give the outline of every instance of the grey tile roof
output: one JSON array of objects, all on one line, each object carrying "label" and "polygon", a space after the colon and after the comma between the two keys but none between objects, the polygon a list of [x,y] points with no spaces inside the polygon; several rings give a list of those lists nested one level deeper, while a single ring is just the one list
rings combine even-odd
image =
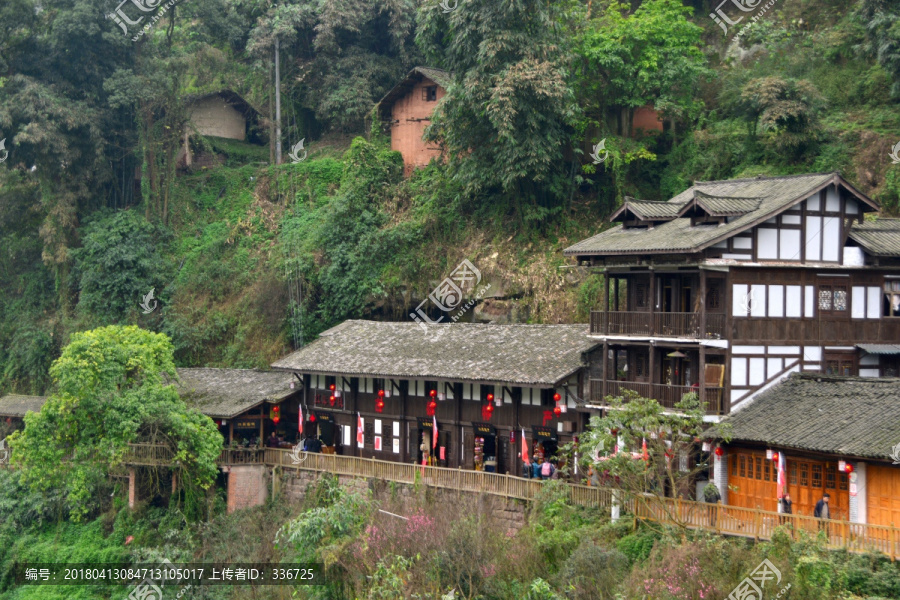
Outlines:
[{"label": "grey tile roof", "polygon": [[[741,198],[761,198],[758,208],[735,218],[730,222],[722,225],[700,224],[692,226],[689,218],[678,218],[649,229],[614,227],[565,249],[565,255],[608,255],[646,253],[673,253],[696,252],[738,233],[772,217],[832,182],[842,184],[859,197],[863,197],[841,178],[838,173],[828,173],[777,177],[764,177],[707,182],[700,182],[667,201],[681,208],[693,200],[698,192],[712,197],[736,199]],[[865,199],[872,207],[876,206],[871,200]]]},{"label": "grey tile roof", "polygon": [[179,381],[176,383],[179,393],[189,405],[196,408],[205,415],[215,418],[231,418],[266,401],[278,401],[300,390],[299,384],[295,389],[291,389],[292,374],[279,371],[264,371],[247,369],[195,368],[177,368]]},{"label": "grey tile roof", "polygon": [[680,210],[680,206],[666,201],[658,201],[638,200],[627,197],[623,208],[632,212],[643,220],[667,220],[675,218]]},{"label": "grey tile roof", "polygon": [[900,257],[900,219],[879,218],[875,221],[867,221],[861,224],[855,223],[849,233],[849,237],[855,241],[870,254],[876,256],[889,256]]},{"label": "grey tile roof", "polygon": [[549,388],[583,367],[582,353],[596,346],[598,342],[587,339],[588,325],[530,325],[520,324],[504,325],[461,323],[429,326],[428,338],[415,322],[384,322],[350,320],[324,333],[317,341],[272,364],[275,368],[314,373],[341,374],[349,376],[432,379],[459,381],[504,383]]},{"label": "grey tile roof", "polygon": [[857,347],[870,354],[900,354],[900,344],[858,344]]},{"label": "grey tile roof", "polygon": [[[738,216],[757,210],[762,202],[762,198],[729,197],[717,196],[713,196],[705,193],[700,190],[695,190],[694,198],[695,204],[712,216]],[[679,213],[685,213],[684,207]]]},{"label": "grey tile roof", "polygon": [[732,425],[732,442],[741,441],[761,442],[776,446],[848,456],[889,459],[892,448],[900,442],[900,378],[841,378],[807,373],[794,374],[782,383],[761,394],[752,404],[735,412],[723,421]]},{"label": "grey tile roof", "polygon": [[34,396],[10,394],[0,398],[0,416],[5,417],[24,417],[28,411],[38,412],[46,401],[48,397],[42,396]]}]

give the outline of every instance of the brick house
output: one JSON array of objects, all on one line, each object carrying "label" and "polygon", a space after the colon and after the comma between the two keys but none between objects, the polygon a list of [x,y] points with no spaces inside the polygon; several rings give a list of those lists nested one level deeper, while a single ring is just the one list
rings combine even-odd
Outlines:
[{"label": "brick house", "polygon": [[416,67],[378,102],[376,109],[378,117],[390,132],[392,150],[400,152],[404,162],[404,171],[407,176],[415,169],[426,166],[432,159],[440,157],[442,152],[438,146],[423,139],[425,129],[430,123],[432,113],[438,102],[444,95],[450,79],[450,73],[439,69],[424,67]]},{"label": "brick house", "polygon": [[183,146],[177,159],[180,166],[193,167],[197,161],[214,164],[218,162],[214,156],[202,155],[198,157],[191,152],[190,139],[191,135],[207,136],[245,141],[250,137],[251,130],[259,121],[260,113],[242,97],[234,91],[226,89],[196,97],[189,98],[187,102],[189,121],[185,128]]}]

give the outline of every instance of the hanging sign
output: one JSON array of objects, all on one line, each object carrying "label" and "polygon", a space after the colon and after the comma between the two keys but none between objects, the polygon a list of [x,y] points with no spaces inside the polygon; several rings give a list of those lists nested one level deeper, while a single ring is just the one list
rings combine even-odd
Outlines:
[{"label": "hanging sign", "polygon": [[472,422],[473,430],[476,435],[480,434],[483,435],[496,435],[496,430],[494,426],[488,423],[478,422]]},{"label": "hanging sign", "polygon": [[258,421],[235,421],[235,429],[241,429],[258,428],[259,426]]},{"label": "hanging sign", "polygon": [[331,412],[316,411],[315,413],[318,420],[322,422],[333,422],[333,416]]},{"label": "hanging sign", "polygon": [[538,441],[543,440],[557,440],[558,438],[557,431],[552,428],[548,427],[538,426],[533,426],[532,429],[534,438]]},{"label": "hanging sign", "polygon": [[444,446],[440,446],[440,450],[439,457],[440,455],[440,460],[446,460],[446,447]]}]

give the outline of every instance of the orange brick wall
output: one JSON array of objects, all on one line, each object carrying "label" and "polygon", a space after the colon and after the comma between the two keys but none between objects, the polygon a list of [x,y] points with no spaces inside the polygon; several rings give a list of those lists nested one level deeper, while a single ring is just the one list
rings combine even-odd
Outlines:
[{"label": "orange brick wall", "polygon": [[[391,148],[401,153],[403,158],[405,174],[409,175],[415,168],[426,166],[432,158],[439,157],[441,153],[440,149],[434,143],[426,143],[422,138],[425,129],[430,123],[430,118],[437,102],[423,100],[424,88],[438,84],[428,79],[424,79],[417,83],[407,95],[396,101],[392,108],[392,120],[391,129]],[[437,93],[438,101],[445,95],[445,90],[438,85]]]},{"label": "orange brick wall", "polygon": [[265,501],[267,496],[266,473],[265,466],[229,466],[228,478],[227,512],[230,513],[236,510],[262,505]]},{"label": "orange brick wall", "polygon": [[645,133],[653,130],[663,132],[663,123],[660,119],[657,112],[652,107],[639,107],[634,112],[632,127],[632,135],[635,135],[639,130],[643,130]]}]

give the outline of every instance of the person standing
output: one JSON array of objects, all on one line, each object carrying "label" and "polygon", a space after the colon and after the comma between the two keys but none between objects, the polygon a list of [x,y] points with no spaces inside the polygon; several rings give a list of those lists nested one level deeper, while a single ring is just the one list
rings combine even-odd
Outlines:
[{"label": "person standing", "polygon": [[822,519],[829,519],[831,518],[830,514],[829,503],[830,496],[827,492],[823,494],[823,498],[819,500],[815,506],[814,513],[814,517]]},{"label": "person standing", "polygon": [[785,493],[781,500],[782,514],[792,514],[792,502],[789,493]]}]

